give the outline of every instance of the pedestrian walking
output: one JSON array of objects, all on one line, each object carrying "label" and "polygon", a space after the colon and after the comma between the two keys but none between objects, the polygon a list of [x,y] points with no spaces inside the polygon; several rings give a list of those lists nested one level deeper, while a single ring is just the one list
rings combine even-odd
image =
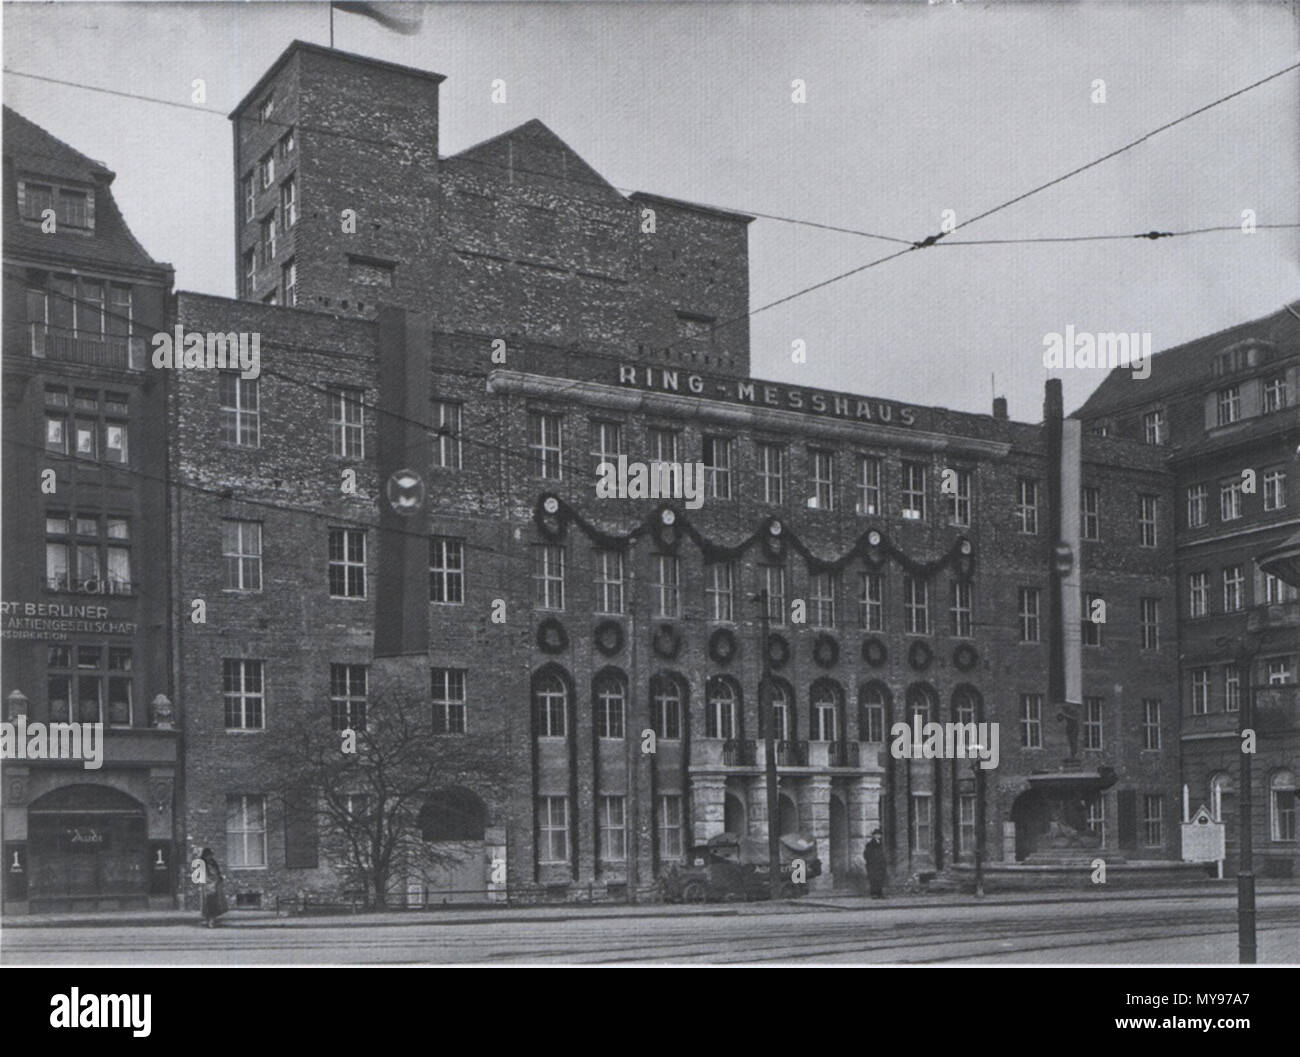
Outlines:
[{"label": "pedestrian walking", "polygon": [[872,899],[882,899],[887,870],[885,857],[881,841],[881,829],[875,829],[871,834],[864,848],[863,856]]},{"label": "pedestrian walking", "polygon": [[200,858],[204,865],[204,881],[202,885],[202,902],[201,907],[203,923],[209,928],[216,927],[217,919],[228,911],[229,907],[225,891],[223,874],[212,850],[205,847],[200,854]]}]

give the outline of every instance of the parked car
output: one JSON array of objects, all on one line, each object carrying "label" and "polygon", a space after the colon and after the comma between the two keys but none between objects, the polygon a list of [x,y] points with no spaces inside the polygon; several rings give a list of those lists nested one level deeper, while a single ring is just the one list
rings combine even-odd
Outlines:
[{"label": "parked car", "polygon": [[[672,902],[707,902],[757,900],[770,898],[769,853],[767,839],[724,833],[711,838],[707,843],[692,847],[682,861],[669,869],[663,879],[665,900]],[[780,895],[784,898],[798,897],[806,890],[806,885],[791,880],[795,860],[803,860],[806,881],[821,875],[821,865],[815,840],[794,832],[780,837],[781,877]]]}]

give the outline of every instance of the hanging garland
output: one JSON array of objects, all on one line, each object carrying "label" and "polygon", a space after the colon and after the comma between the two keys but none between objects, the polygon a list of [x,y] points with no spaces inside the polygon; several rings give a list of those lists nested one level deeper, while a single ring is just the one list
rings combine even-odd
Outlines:
[{"label": "hanging garland", "polygon": [[879,638],[871,637],[863,641],[861,652],[863,660],[870,665],[877,668],[883,666],[887,658],[887,648],[884,642]]},{"label": "hanging garland", "polygon": [[598,623],[594,631],[594,640],[597,648],[604,656],[612,656],[622,650],[624,638],[622,626],[616,621],[609,618]]},{"label": "hanging garland", "polygon": [[832,636],[823,632],[818,635],[814,642],[812,653],[815,663],[824,668],[832,668],[839,659],[839,644]]},{"label": "hanging garland", "polygon": [[711,635],[708,646],[709,656],[716,662],[723,665],[728,664],[735,656],[738,646],[735,634],[728,628],[719,628]]},{"label": "hanging garland", "polygon": [[548,617],[539,624],[537,632],[537,646],[544,652],[552,654],[560,653],[567,649],[568,643],[567,633],[559,620],[553,617]]}]

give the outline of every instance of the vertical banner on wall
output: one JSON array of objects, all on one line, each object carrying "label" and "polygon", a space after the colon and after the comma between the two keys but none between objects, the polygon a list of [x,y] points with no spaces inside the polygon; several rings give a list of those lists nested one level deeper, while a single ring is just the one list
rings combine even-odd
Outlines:
[{"label": "vertical banner on wall", "polygon": [[425,424],[429,417],[431,334],[426,318],[397,309],[380,309],[377,320],[379,333],[377,423],[380,488],[379,505],[378,582],[375,603],[375,658],[428,654],[428,607],[427,584],[429,509],[431,500],[427,486],[430,440]]}]

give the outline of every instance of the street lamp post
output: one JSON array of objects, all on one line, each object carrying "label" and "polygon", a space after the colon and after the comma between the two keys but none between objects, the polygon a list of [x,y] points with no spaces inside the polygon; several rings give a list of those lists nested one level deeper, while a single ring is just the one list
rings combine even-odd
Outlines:
[{"label": "street lamp post", "polygon": [[1257,956],[1256,927],[1255,878],[1253,867],[1252,800],[1252,778],[1251,753],[1243,750],[1246,731],[1253,729],[1254,693],[1253,666],[1248,660],[1245,692],[1240,715],[1239,746],[1241,750],[1240,779],[1241,840],[1240,845],[1240,866],[1238,876],[1238,918],[1239,964],[1255,964]]},{"label": "street lamp post", "polygon": [[770,898],[774,903],[779,897],[781,884],[780,864],[777,769],[775,755],[775,727],[770,688],[769,637],[770,632],[768,594],[765,587],[755,598],[760,607],[761,631],[761,661],[759,687],[759,713],[763,720],[765,732],[765,771],[768,826],[769,878]]},{"label": "street lamp post", "polygon": [[985,850],[985,777],[978,752],[972,759],[972,767],[975,783],[975,841],[974,845],[975,893],[976,897],[984,897],[983,863]]}]

